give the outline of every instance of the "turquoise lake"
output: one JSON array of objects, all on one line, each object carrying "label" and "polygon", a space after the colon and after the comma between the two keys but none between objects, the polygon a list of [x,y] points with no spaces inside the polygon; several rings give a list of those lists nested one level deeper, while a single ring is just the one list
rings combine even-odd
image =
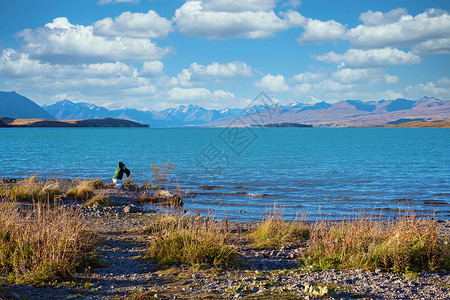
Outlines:
[{"label": "turquoise lake", "polygon": [[444,128],[190,128],[164,129],[141,128],[9,128],[0,130],[0,139],[2,147],[0,154],[0,177],[20,178],[37,173],[45,177],[100,178],[109,183],[118,161],[124,162],[131,171],[131,178],[140,183],[153,179],[150,164],[161,164],[165,158],[175,165],[169,185],[176,185],[195,193],[195,197],[185,199],[185,209],[240,221],[261,219],[274,203],[284,208],[284,218],[293,219],[298,214],[307,213],[307,218],[313,220],[321,216],[336,219],[346,218],[362,212],[393,216],[400,210],[414,209],[417,214],[435,215],[439,219],[450,219],[450,129]]}]

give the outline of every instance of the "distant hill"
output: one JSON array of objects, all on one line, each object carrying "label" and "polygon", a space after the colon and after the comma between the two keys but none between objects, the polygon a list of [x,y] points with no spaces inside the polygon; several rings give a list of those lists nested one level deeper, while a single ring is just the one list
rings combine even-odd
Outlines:
[{"label": "distant hill", "polygon": [[[51,105],[42,106],[47,112],[46,116],[16,117],[17,118],[37,118],[67,120],[100,119],[108,118],[128,120],[143,124],[147,124],[151,127],[175,127],[192,126],[211,127],[242,126],[246,125],[259,126],[272,123],[297,123],[313,125],[315,127],[344,127],[383,126],[391,124],[397,124],[408,121],[450,121],[450,101],[424,97],[417,100],[398,99],[394,100],[385,100],[364,102],[359,100],[343,100],[335,103],[319,102],[312,104],[306,104],[298,102],[283,106],[267,105],[260,104],[251,106],[246,109],[233,109],[211,110],[195,105],[182,105],[176,108],[171,108],[161,111],[143,111],[128,108],[111,110],[93,104],[63,100]],[[11,97],[22,101],[16,100],[16,104],[24,102],[23,98],[34,104],[32,101],[15,93],[7,93],[1,92],[0,99]],[[9,105],[0,105],[1,108],[12,107]],[[3,114],[4,110],[0,110],[0,116],[8,116]],[[239,116],[239,123],[232,122]],[[0,103],[6,103],[5,100],[0,100]],[[15,107],[16,112],[21,110]]]},{"label": "distant hill", "polygon": [[[355,100],[344,100],[331,104],[323,102],[291,109],[285,107],[277,110],[273,110],[271,114],[265,113],[253,114],[241,117],[239,124],[242,126],[247,125],[258,125],[258,122],[273,123],[297,123],[310,124],[316,127],[350,127],[383,126],[389,124],[393,124],[401,120],[419,120],[428,122],[433,121],[446,121],[450,120],[450,101],[425,97],[417,100],[409,100],[403,99],[374,101],[366,102]],[[233,118],[226,118],[202,125],[209,127],[222,127],[227,126],[233,122]]]},{"label": "distant hill", "polygon": [[127,120],[107,118],[99,119],[73,120],[57,120],[35,119],[20,119],[4,118],[0,120],[1,124],[2,123],[9,127],[149,127],[146,125]]},{"label": "distant hill", "polygon": [[0,92],[0,117],[19,118],[32,118],[51,119],[56,118],[41,107],[29,99],[25,97],[20,95],[13,91],[14,92]]},{"label": "distant hill", "polygon": [[81,102],[75,103],[68,100],[63,100],[51,105],[44,105],[43,107],[46,111],[60,119],[65,120],[107,118],[118,118],[130,120],[144,124],[148,124],[152,127],[175,127],[191,125],[199,125],[214,121],[223,118],[236,116],[244,113],[244,109],[208,110],[197,105],[182,105],[176,108],[172,108],[161,111],[141,111],[134,109],[126,109],[111,110],[91,104]]}]

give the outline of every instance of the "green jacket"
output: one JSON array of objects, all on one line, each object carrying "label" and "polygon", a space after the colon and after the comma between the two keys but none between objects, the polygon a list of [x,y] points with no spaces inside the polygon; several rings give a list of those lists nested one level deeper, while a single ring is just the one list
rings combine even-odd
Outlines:
[{"label": "green jacket", "polygon": [[129,171],[126,167],[122,166],[118,166],[115,170],[115,175],[114,173],[113,179],[122,179],[123,177],[124,172],[127,176],[128,177],[130,172]]}]

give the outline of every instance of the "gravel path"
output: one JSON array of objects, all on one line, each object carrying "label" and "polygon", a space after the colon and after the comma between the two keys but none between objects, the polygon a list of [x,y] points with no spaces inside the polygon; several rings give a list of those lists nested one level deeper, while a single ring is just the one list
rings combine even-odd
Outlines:
[{"label": "gravel path", "polygon": [[[143,213],[137,205],[129,204],[135,196],[133,192],[107,189],[103,192],[109,195],[116,206],[103,208],[99,207],[88,208],[78,205],[85,217],[97,230],[103,242],[98,249],[101,265],[76,276],[78,280],[74,283],[43,287],[35,286],[9,285],[0,287],[0,298],[11,299],[143,299],[152,298],[175,299],[234,299],[238,298],[253,299],[315,299],[319,297],[314,291],[318,291],[320,286],[327,286],[327,290],[321,292],[328,298],[345,299],[363,298],[368,299],[450,299],[450,272],[438,273],[423,272],[415,278],[407,278],[403,276],[379,271],[375,272],[366,272],[362,270],[344,271],[331,270],[318,272],[307,272],[298,268],[298,255],[302,251],[301,246],[289,246],[278,249],[257,249],[241,247],[240,252],[243,260],[247,262],[246,267],[238,270],[220,270],[214,269],[198,270],[185,266],[163,269],[143,259],[148,240],[142,229],[152,222],[153,213]],[[244,232],[256,224],[246,223],[231,223],[232,230],[236,232]],[[440,225],[447,235],[450,231],[450,221],[440,221]]]}]

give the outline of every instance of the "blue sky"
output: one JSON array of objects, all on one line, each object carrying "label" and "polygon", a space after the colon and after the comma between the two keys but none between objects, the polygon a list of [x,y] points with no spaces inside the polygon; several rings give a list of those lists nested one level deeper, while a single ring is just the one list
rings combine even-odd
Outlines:
[{"label": "blue sky", "polygon": [[159,0],[0,0],[0,90],[17,92],[30,98],[39,104],[51,104],[63,99],[93,103],[112,109],[126,107],[147,110],[159,110],[184,104],[197,104],[207,108],[244,107],[262,91],[281,104],[296,102],[312,103],[320,101],[334,102],[347,99],[372,100],[404,98],[415,99],[427,96],[450,100],[450,1],[420,0],[334,1],[330,0],[218,0],[177,1]]}]

